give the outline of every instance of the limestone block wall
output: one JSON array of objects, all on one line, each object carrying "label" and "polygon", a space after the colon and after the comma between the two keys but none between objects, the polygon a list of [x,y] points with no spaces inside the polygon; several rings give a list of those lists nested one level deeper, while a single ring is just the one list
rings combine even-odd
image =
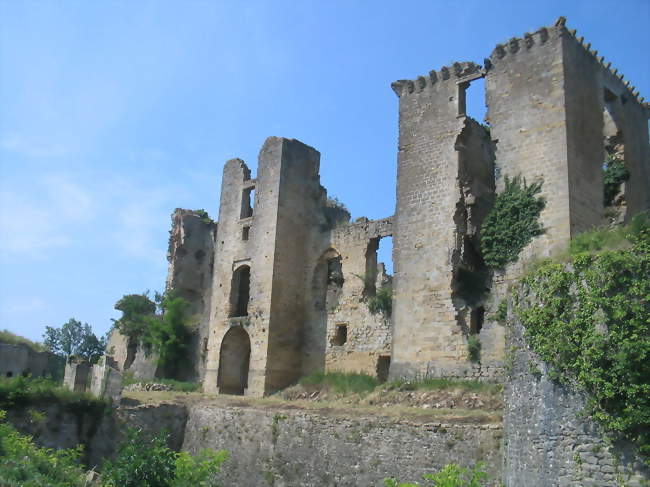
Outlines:
[{"label": "limestone block wall", "polygon": [[267,360],[267,374],[266,391],[274,391],[296,382],[301,375],[303,352],[303,329],[307,318],[306,305],[307,293],[304,285],[313,263],[309,240],[320,221],[322,191],[319,178],[320,152],[294,139],[271,138],[267,140],[262,150],[268,169],[279,172],[279,178],[273,272],[271,312],[269,328],[269,342]]},{"label": "limestone block wall", "polygon": [[205,447],[226,449],[233,454],[224,464],[222,477],[224,485],[280,485],[290,487],[326,487],[381,486],[385,477],[396,477],[404,481],[421,481],[422,474],[434,472],[449,463],[472,467],[480,459],[485,460],[491,479],[490,486],[501,485],[501,424],[472,425],[429,423],[414,423],[377,417],[341,417],[309,411],[196,405],[190,407],[182,449],[194,453]]},{"label": "limestone block wall", "polygon": [[491,180],[491,142],[482,128],[465,115],[464,94],[467,83],[482,75],[480,67],[472,63],[455,63],[453,67],[430,72],[428,77],[420,77],[414,81],[398,81],[392,85],[399,98],[399,143],[394,248],[394,328],[390,377],[434,375],[439,376],[471,376],[480,368],[468,362],[467,351],[468,328],[466,324],[467,307],[458,301],[457,287],[459,266],[467,264],[469,242],[476,236],[487,202],[474,206],[477,195],[471,195],[472,189],[481,188],[484,193],[494,192]]},{"label": "limestone block wall", "polygon": [[[534,256],[541,257],[551,255],[554,251],[565,248],[571,235],[568,167],[565,75],[563,59],[563,26],[555,26],[541,29],[521,39],[514,38],[505,45],[498,45],[490,56],[486,77],[487,103],[488,107],[487,118],[491,128],[491,135],[496,147],[496,167],[497,189],[502,189],[505,175],[511,178],[521,175],[529,183],[543,179],[542,195],[548,200],[540,220],[547,232],[536,238],[524,251],[518,260],[522,263]],[[520,272],[513,270],[514,276]]]},{"label": "limestone block wall", "polygon": [[88,385],[91,367],[90,362],[70,357],[66,362],[63,385],[69,389],[76,392],[85,392]]},{"label": "limestone block wall", "polygon": [[[148,381],[158,376],[159,372],[158,361],[158,355],[152,350],[147,350],[143,344],[134,342],[114,328],[110,333],[106,349],[106,354],[115,369],[123,374],[127,373],[133,376],[133,378],[140,380]],[[192,343],[192,348],[191,353],[196,355],[198,345]],[[193,370],[189,364],[184,370]]]},{"label": "limestone block wall", "polygon": [[[256,391],[261,394],[264,390],[268,323],[270,311],[270,300],[272,273],[273,245],[275,234],[274,219],[275,211],[273,187],[265,185],[256,186],[256,180],[251,179],[251,172],[242,159],[232,159],[225,164],[223,172],[219,214],[219,228],[216,242],[212,284],[212,302],[210,313],[206,371],[203,387],[206,392],[219,392],[218,382],[221,346],[224,338],[232,326],[242,326],[250,339],[250,363],[247,380],[248,392]],[[248,315],[240,320],[229,320],[231,291],[234,271],[245,266],[250,267],[250,295],[248,305]],[[256,188],[253,215],[243,215],[243,205],[246,193],[251,188]],[[243,239],[243,228],[249,228],[248,240]]]},{"label": "limestone block wall", "polygon": [[[335,303],[318,308],[319,298],[313,295],[311,305],[316,319],[324,320],[323,333],[317,338],[323,342],[325,363],[324,370],[335,370],[352,372],[362,372],[372,375],[377,375],[378,367],[388,367],[391,353],[392,329],[391,316],[385,316],[380,313],[373,315],[368,308],[366,292],[366,280],[373,280],[374,290],[381,286],[382,274],[377,271],[376,252],[378,240],[383,237],[391,236],[393,232],[392,218],[371,221],[363,218],[351,224],[339,226],[331,232],[329,247],[339,253],[341,260],[341,269],[343,281]],[[316,276],[317,266],[312,269],[311,280],[327,278],[325,273]],[[311,285],[312,292],[325,290],[318,286]],[[374,266],[375,276],[368,266]],[[344,343],[341,328],[345,328]],[[383,271],[381,264],[378,270]]]},{"label": "limestone block wall", "polygon": [[90,372],[90,385],[89,390],[92,395],[96,397],[104,398],[112,404],[119,404],[121,398],[123,378],[122,374],[114,368],[110,366],[109,361],[106,356],[100,358],[98,362],[91,367]]},{"label": "limestone block wall", "polygon": [[191,323],[193,331],[191,340],[189,362],[178,368],[179,379],[201,379],[204,375],[210,313],[215,240],[217,233],[217,224],[198,212],[190,210],[176,209],[172,215],[172,227],[170,235],[168,254],[169,267],[166,288],[187,300],[190,304]]},{"label": "limestone block wall", "polygon": [[648,118],[650,114],[647,105],[642,102],[633,86],[614,70],[582,37],[578,38],[575,30],[569,30],[564,27],[562,33],[565,79],[567,122],[567,148],[569,163],[569,183],[571,190],[570,210],[572,219],[571,228],[572,235],[601,224],[603,219],[602,184],[602,164],[604,160],[604,115],[609,117],[622,137],[625,163],[630,172],[630,178],[625,184],[625,197],[628,210],[626,216],[627,220],[636,213],[650,208],[650,149],[648,141]]},{"label": "limestone block wall", "polygon": [[[303,284],[308,263],[308,243],[312,228],[318,224],[319,203],[322,191],[318,179],[319,153],[310,147],[292,139],[269,137],[260,151],[257,179],[251,180],[249,170],[241,160],[230,160],[224,169],[214,270],[207,365],[204,390],[216,393],[220,366],[225,367],[226,361],[220,362],[220,352],[229,331],[238,326],[242,328],[250,341],[250,367],[241,364],[243,374],[248,373],[246,393],[260,395],[290,384],[301,375],[302,328],[305,320]],[[234,273],[245,266],[251,270],[247,316],[232,316]],[[255,188],[254,208],[249,212],[246,193]],[[242,353],[238,351],[229,356],[231,366]]]},{"label": "limestone block wall", "polygon": [[0,377],[15,377],[29,374],[35,377],[40,377],[49,376],[60,379],[64,365],[65,359],[47,351],[42,352],[38,352],[23,344],[13,345],[15,344],[0,343]]},{"label": "limestone block wall", "polygon": [[[556,384],[549,379],[547,368],[528,347],[523,336],[523,326],[510,314],[508,341],[511,368],[504,384],[504,416],[505,450],[504,482],[506,486],[512,487],[524,485],[528,487],[572,487],[577,485],[599,487],[617,487],[623,485],[631,487],[640,487],[650,482],[650,471],[644,464],[642,458],[636,455],[631,444],[624,442],[609,443],[604,440],[606,434],[598,425],[583,414],[587,398],[579,392]],[[538,378],[531,373],[531,363],[542,372]]]}]

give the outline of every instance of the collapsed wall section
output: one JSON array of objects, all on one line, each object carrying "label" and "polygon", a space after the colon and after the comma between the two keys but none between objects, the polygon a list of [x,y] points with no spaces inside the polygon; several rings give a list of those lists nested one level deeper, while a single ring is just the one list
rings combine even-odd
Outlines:
[{"label": "collapsed wall section", "polygon": [[571,235],[602,224],[604,215],[603,200],[603,165],[613,149],[618,149],[620,158],[629,172],[629,178],[625,181],[622,198],[627,210],[621,220],[626,222],[635,214],[650,208],[650,148],[648,140],[648,119],[650,112],[634,87],[613,69],[582,37],[578,38],[575,30],[568,30],[561,19],[566,95],[567,145],[570,195]]},{"label": "collapsed wall section", "polygon": [[189,302],[190,323],[192,331],[191,339],[188,349],[190,351],[189,362],[185,364],[178,364],[177,370],[178,378],[182,380],[201,380],[205,372],[205,353],[207,345],[211,298],[215,243],[217,232],[217,223],[213,222],[205,211],[197,211],[176,209],[172,215],[172,226],[170,233],[168,256],[169,265],[166,286],[167,291],[172,291],[175,295],[183,298]]},{"label": "collapsed wall section", "polygon": [[330,370],[367,373],[385,379],[390,361],[390,347],[392,334],[391,315],[387,312],[371,313],[368,301],[378,290],[392,285],[391,276],[387,275],[383,264],[377,262],[377,248],[381,238],[392,236],[393,230],[392,218],[373,220],[361,218],[353,223],[340,225],[332,229],[314,252],[317,257],[311,264],[308,276],[307,319],[304,332],[303,373],[308,374],[315,371]]},{"label": "collapsed wall section", "polygon": [[467,343],[470,332],[467,316],[470,308],[480,305],[480,299],[473,303],[459,297],[459,272],[463,269],[473,272],[473,267],[480,266],[480,254],[474,257],[482,219],[490,205],[493,192],[492,144],[484,128],[465,115],[464,93],[468,83],[482,75],[481,68],[474,63],[456,63],[450,68],[445,68],[413,81],[398,81],[392,85],[399,98],[399,136],[397,200],[393,257],[395,269],[393,354],[390,374],[392,378],[422,376],[484,376],[486,372],[468,362]]}]

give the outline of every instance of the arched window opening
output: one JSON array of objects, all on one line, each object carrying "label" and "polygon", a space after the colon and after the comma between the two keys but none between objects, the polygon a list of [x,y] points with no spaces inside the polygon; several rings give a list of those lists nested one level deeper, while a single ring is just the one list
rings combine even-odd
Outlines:
[{"label": "arched window opening", "polygon": [[248,306],[250,295],[250,267],[245,265],[236,269],[233,275],[231,283],[230,300],[230,308],[229,317],[239,317],[248,316]]},{"label": "arched window opening", "polygon": [[344,277],[342,269],[342,260],[340,255],[335,249],[329,249],[320,258],[314,272],[312,283],[312,292],[314,307],[320,311],[333,311],[337,307],[342,288],[344,281]]},{"label": "arched window opening", "polygon": [[249,335],[240,325],[229,329],[224,336],[220,350],[218,381],[219,392],[225,394],[243,395],[248,387],[248,378],[251,348]]}]

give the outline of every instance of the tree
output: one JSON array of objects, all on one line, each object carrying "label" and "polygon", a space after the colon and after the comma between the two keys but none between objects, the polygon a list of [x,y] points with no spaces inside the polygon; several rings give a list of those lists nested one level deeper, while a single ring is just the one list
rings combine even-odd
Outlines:
[{"label": "tree", "polygon": [[86,323],[82,323],[72,318],[59,328],[46,326],[46,330],[43,336],[45,345],[54,353],[65,356],[78,355],[92,362],[96,361],[104,352],[106,347],[106,336],[99,338],[92,332],[91,326]]},{"label": "tree", "polygon": [[159,355],[159,364],[169,372],[172,372],[173,367],[185,357],[188,344],[190,338],[187,326],[187,313],[191,303],[180,297],[176,297],[169,293],[159,297],[162,315],[151,316],[148,320],[149,327],[145,339]]},{"label": "tree", "polygon": [[148,292],[141,294],[133,294],[125,295],[114,305],[115,309],[122,312],[122,316],[119,320],[114,320],[114,326],[124,335],[133,340],[140,340],[148,333],[149,321],[155,314],[156,310],[156,304],[148,296]]}]

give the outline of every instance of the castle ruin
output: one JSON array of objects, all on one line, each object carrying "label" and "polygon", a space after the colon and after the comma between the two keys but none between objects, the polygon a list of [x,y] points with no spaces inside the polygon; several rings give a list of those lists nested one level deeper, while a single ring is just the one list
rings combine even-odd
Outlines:
[{"label": "castle ruin", "polygon": [[[232,158],[224,166],[218,223],[195,211],[177,209],[172,216],[167,287],[190,302],[198,323],[184,375],[202,380],[204,391],[264,396],[296,382],[302,375],[321,370],[361,371],[384,379],[423,376],[499,380],[503,369],[505,334],[503,326],[490,318],[510,281],[520,276],[526,263],[565,248],[573,235],[606,222],[603,198],[603,162],[607,154],[621,154],[630,173],[618,210],[622,222],[650,207],[650,152],[647,123],[650,109],[638,92],[560,18],[555,24],[498,45],[482,65],[461,61],[411,80],[398,80],[391,85],[399,99],[399,126],[396,214],[375,221],[361,218],[351,222],[349,212],[329,199],[319,180],[319,152],[296,140],[270,136],[261,148],[255,179],[244,161]],[[542,193],[547,205],[540,216],[545,232],[524,249],[518,261],[499,271],[487,273],[480,251],[481,226],[507,176],[543,182]],[[465,94],[469,85],[480,77],[486,79],[487,126],[467,116]],[[387,276],[376,258],[380,238],[393,236],[394,276]],[[367,302],[386,286],[393,286],[392,312],[370,312]],[[469,336],[476,335],[482,344],[480,363],[468,360],[467,345]],[[482,293],[473,289],[467,278],[480,272],[491,276]]]}]

